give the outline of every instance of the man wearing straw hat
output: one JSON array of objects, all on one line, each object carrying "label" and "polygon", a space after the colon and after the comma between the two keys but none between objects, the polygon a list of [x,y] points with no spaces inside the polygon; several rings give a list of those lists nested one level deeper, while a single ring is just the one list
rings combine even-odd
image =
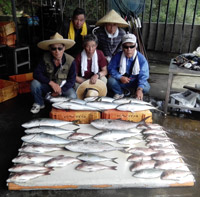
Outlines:
[{"label": "man wearing straw hat", "polygon": [[100,28],[94,30],[94,32],[98,38],[99,43],[98,48],[99,49],[103,51],[105,56],[106,56],[107,61],[110,62],[111,57],[121,50],[121,41],[124,34],[125,36],[126,32],[121,28],[125,28],[130,26],[128,24],[116,11],[112,10],[109,12],[102,18],[98,21],[97,20],[96,26],[100,26]]},{"label": "man wearing straw hat", "polygon": [[34,102],[33,106],[31,110],[32,113],[37,113],[44,108],[44,98],[43,96],[50,92],[55,96],[62,95],[71,98],[76,98],[76,93],[73,87],[75,83],[76,76],[75,67],[75,62],[73,57],[63,52],[67,49],[71,48],[75,43],[73,40],[68,39],[64,39],[60,34],[56,33],[55,35],[51,36],[49,40],[45,40],[38,43],[39,48],[48,51],[44,55],[42,59],[34,71],[33,75],[34,79],[31,84],[31,92],[34,98]]}]

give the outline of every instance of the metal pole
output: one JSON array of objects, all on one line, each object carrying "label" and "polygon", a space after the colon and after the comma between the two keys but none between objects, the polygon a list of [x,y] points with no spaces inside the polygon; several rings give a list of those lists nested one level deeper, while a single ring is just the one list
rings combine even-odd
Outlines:
[{"label": "metal pole", "polygon": [[16,30],[16,43],[14,44],[18,45],[19,38],[18,31],[17,19],[16,14],[16,9],[15,0],[11,0],[12,6],[12,10],[13,20],[15,24]]},{"label": "metal pole", "polygon": [[146,49],[148,49],[148,45],[150,37],[151,21],[152,15],[152,11],[153,7],[152,9],[153,5],[153,0],[151,0],[150,10],[149,17],[149,22],[148,35],[146,46]]}]

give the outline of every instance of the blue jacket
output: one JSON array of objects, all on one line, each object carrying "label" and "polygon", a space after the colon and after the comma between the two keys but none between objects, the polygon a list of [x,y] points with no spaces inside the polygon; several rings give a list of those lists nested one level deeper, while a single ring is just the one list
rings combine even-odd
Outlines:
[{"label": "blue jacket", "polygon": [[[132,62],[134,61],[133,58],[127,58],[127,61],[126,72],[131,79],[131,83],[137,82],[138,86],[139,87],[144,88],[144,86],[147,82],[147,80],[149,77],[149,68],[148,63],[145,57],[139,52],[138,53],[138,57],[140,68],[139,74],[137,75],[132,75]],[[120,62],[122,51],[120,51],[114,56],[112,58],[108,66],[108,73],[114,78],[118,80],[123,76],[119,73]]]}]

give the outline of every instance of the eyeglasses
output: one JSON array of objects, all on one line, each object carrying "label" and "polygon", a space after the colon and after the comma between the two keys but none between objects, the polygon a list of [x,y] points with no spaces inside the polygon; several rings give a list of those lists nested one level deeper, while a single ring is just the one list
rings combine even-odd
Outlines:
[{"label": "eyeglasses", "polygon": [[63,47],[57,47],[59,48],[53,47],[51,47],[51,51],[54,51],[59,50],[59,51],[63,50]]},{"label": "eyeglasses", "polygon": [[123,48],[126,49],[130,48],[131,49],[135,48],[136,45],[127,46],[125,45],[124,44]]}]

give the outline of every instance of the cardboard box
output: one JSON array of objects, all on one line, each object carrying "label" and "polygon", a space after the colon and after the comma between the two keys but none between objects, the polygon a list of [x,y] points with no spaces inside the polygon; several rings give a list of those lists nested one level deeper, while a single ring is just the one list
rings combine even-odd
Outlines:
[{"label": "cardboard box", "polygon": [[149,116],[151,116],[144,122],[151,123],[152,123],[152,115],[151,111],[148,110],[135,112],[123,111],[121,111],[113,109],[114,110],[107,110],[103,112],[102,113],[102,119],[118,119],[130,121],[137,122],[139,122],[145,118]]},{"label": "cardboard box", "polygon": [[19,86],[18,93],[23,94],[23,93],[27,93],[31,91],[31,82],[33,79],[33,73],[31,72],[32,73],[27,73],[18,75],[14,75],[10,76],[9,77],[10,80],[18,83]]},{"label": "cardboard box", "polygon": [[6,80],[4,80],[0,79],[0,102],[3,102],[9,99],[16,97],[18,93],[18,83]]},{"label": "cardboard box", "polygon": [[16,31],[15,27],[15,23],[12,21],[4,21],[0,22],[0,37],[4,37],[9,35],[15,32]]},{"label": "cardboard box", "polygon": [[3,44],[9,46],[15,45],[16,41],[16,34],[14,33],[7,36],[1,37],[0,38],[0,44]]},{"label": "cardboard box", "polygon": [[101,117],[101,113],[97,111],[75,111],[71,110],[67,111],[65,110],[52,108],[51,112],[50,113],[50,117],[53,119],[55,119],[69,121],[76,121],[77,124],[90,124],[91,121],[96,119],[100,119]]}]

